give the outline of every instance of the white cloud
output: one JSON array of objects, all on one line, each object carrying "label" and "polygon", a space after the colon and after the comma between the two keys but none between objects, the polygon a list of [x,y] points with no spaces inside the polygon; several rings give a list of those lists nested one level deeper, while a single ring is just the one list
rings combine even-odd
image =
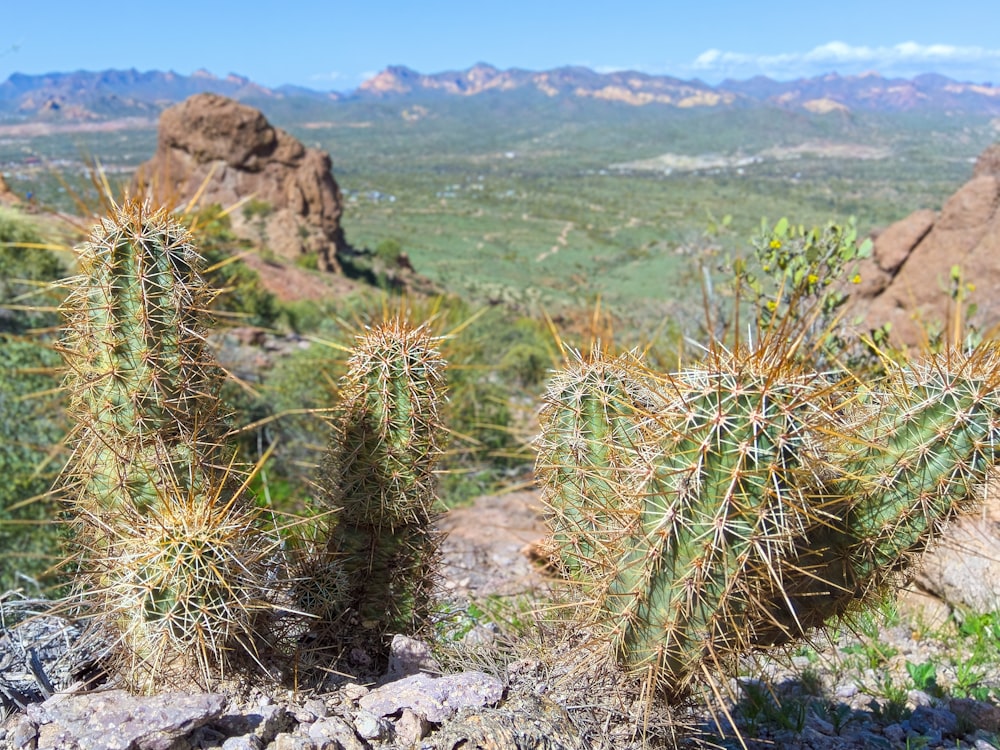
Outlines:
[{"label": "white cloud", "polygon": [[709,49],[701,54],[685,69],[689,72],[713,78],[731,77],[744,78],[760,74],[782,79],[801,77],[834,71],[844,74],[854,74],[874,69],[884,75],[910,76],[931,71],[971,80],[992,80],[1000,78],[1000,49],[989,49],[977,46],[959,46],[944,44],[925,44],[909,41],[890,46],[856,46],[840,41],[832,41],[805,52],[773,54],[755,54]]},{"label": "white cloud", "polygon": [[309,81],[330,82],[342,80],[347,77],[346,74],[336,71],[329,71],[331,72],[316,73],[309,76]]}]

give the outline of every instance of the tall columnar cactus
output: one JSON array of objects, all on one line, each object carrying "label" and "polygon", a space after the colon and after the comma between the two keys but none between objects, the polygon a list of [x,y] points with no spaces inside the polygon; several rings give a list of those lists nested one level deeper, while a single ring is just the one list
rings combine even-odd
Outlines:
[{"label": "tall columnar cactus", "polygon": [[79,251],[80,275],[70,281],[71,291],[65,303],[66,327],[62,350],[66,365],[71,417],[77,425],[71,437],[73,452],[61,483],[75,527],[72,537],[83,578],[78,590],[99,621],[114,632],[126,677],[140,690],[172,681],[206,680],[229,660],[238,642],[247,642],[264,547],[255,529],[255,511],[243,498],[242,480],[235,475],[231,455],[224,446],[219,398],[220,373],[205,345],[205,313],[211,296],[198,271],[201,260],[185,231],[164,212],[150,212],[139,203],[128,203],[99,225]]},{"label": "tall columnar cactus", "polygon": [[539,473],[552,527],[552,543],[566,571],[581,582],[624,665],[647,674],[669,696],[681,695],[705,669],[725,669],[743,652],[803,637],[808,629],[867,604],[903,575],[942,523],[973,502],[987,470],[996,463],[1000,418],[995,390],[1000,376],[1000,359],[993,348],[939,357],[924,365],[893,369],[883,381],[864,386],[805,371],[780,336],[769,336],[756,350],[714,351],[702,365],[668,377],[643,376],[631,360],[601,360],[573,366],[554,381],[543,413]]},{"label": "tall columnar cactus", "polygon": [[413,327],[397,316],[358,336],[342,388],[342,400],[335,418],[333,436],[319,481],[323,508],[335,511],[325,551],[327,570],[335,571],[339,591],[344,591],[344,608],[357,612],[365,626],[379,633],[409,631],[427,616],[437,545],[431,523],[435,515],[436,491],[435,467],[442,453],[445,433],[439,411],[444,398],[444,361],[436,347],[436,340],[425,326]]}]

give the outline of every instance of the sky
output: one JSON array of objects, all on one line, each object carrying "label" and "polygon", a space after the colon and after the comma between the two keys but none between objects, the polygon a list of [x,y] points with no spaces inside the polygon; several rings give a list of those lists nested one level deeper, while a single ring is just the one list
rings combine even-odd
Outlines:
[{"label": "sky", "polygon": [[839,0],[835,2],[744,0],[669,0],[638,2],[603,0],[465,0],[317,0],[241,3],[184,0],[113,2],[101,0],[2,0],[0,12],[0,82],[15,72],[30,74],[105,69],[172,70],[185,76],[201,68],[220,76],[235,72],[268,87],[291,84],[322,90],[349,91],[388,65],[405,65],[425,74],[465,69],[478,62],[536,70],[579,64],[602,72],[627,69],[716,83],[726,78],[745,79],[761,73],[782,81],[834,72],[846,75],[875,71],[887,76],[910,76],[933,71],[964,81],[1000,83],[1000,0],[975,0],[926,3],[892,0]]}]

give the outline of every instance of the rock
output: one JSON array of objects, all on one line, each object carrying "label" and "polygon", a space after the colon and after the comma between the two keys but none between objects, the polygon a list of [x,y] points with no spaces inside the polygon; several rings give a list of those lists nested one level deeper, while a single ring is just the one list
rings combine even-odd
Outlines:
[{"label": "rock", "polygon": [[1000,176],[1000,142],[989,147],[978,157],[973,170],[973,176],[976,177],[987,175]]},{"label": "rock", "polygon": [[228,735],[253,735],[259,738],[265,745],[271,742],[279,732],[287,730],[293,723],[285,707],[272,704],[264,704],[255,709],[245,712],[226,714],[220,717],[212,724]]},{"label": "rock", "polygon": [[9,741],[11,749],[18,750],[37,747],[38,739],[38,726],[27,717],[22,716],[15,723],[10,733]]},{"label": "rock", "polygon": [[225,740],[222,745],[222,750],[263,750],[264,744],[261,739],[253,735],[248,735],[239,737],[231,737]]},{"label": "rock", "polygon": [[860,316],[863,333],[891,323],[891,341],[898,346],[915,346],[925,340],[928,331],[940,331],[947,322],[953,303],[950,293],[952,266],[959,266],[966,281],[983,291],[968,297],[979,306],[975,323],[986,328],[1000,320],[1000,298],[984,292],[996,288],[1000,280],[1000,149],[1000,143],[985,152],[977,163],[974,176],[948,199],[937,216],[929,210],[917,211],[876,236],[873,257],[859,267],[862,283],[852,298],[853,309],[847,317]]},{"label": "rock", "polygon": [[396,742],[402,747],[413,747],[418,746],[419,742],[430,733],[431,724],[424,716],[409,709],[403,709],[401,717],[395,723]]},{"label": "rock", "polygon": [[539,697],[523,697],[494,708],[470,709],[460,712],[457,717],[432,736],[433,746],[439,750],[464,750],[472,748],[483,750],[585,750],[593,746],[584,738],[567,711],[554,702]]},{"label": "rock", "polygon": [[954,736],[958,730],[958,720],[955,713],[949,710],[941,708],[936,708],[926,705],[918,705],[910,716],[909,722],[912,729],[922,735],[937,734]]},{"label": "rock", "polygon": [[1000,732],[1000,708],[990,703],[967,698],[954,698],[948,701],[948,708],[957,718],[959,723],[966,726],[971,726],[990,733]]},{"label": "rock", "polygon": [[504,690],[502,682],[497,678],[482,672],[472,671],[438,677],[420,674],[389,683],[373,690],[359,700],[359,708],[376,716],[388,716],[408,708],[435,723],[442,723],[460,709],[470,707],[479,707],[494,704],[502,698]]},{"label": "rock", "polygon": [[924,630],[937,630],[945,626],[950,619],[951,609],[942,599],[929,591],[921,588],[917,585],[912,585],[900,591],[896,601],[898,613],[903,616],[905,621],[917,624]]},{"label": "rock", "polygon": [[[927,209],[917,211],[886,229],[875,239],[872,257],[879,270],[889,279],[895,274],[907,259],[913,250],[932,228],[937,217],[936,212]],[[867,282],[866,274],[862,273],[863,283]]]},{"label": "rock", "polygon": [[0,204],[6,204],[10,205],[20,203],[20,199],[10,188],[4,179],[2,173],[0,173]]},{"label": "rock", "polygon": [[279,256],[294,259],[306,253],[315,253],[323,270],[338,270],[337,254],[348,247],[341,227],[342,197],[333,175],[329,154],[306,147],[286,131],[272,126],[260,111],[219,95],[203,92],[163,111],[160,119],[157,151],[152,159],[139,167],[134,187],[139,194],[152,194],[156,200],[184,204],[201,192],[198,205],[219,204],[227,208],[246,198],[245,206],[230,213],[234,234],[265,245]]},{"label": "rock", "polygon": [[366,710],[359,710],[354,717],[354,723],[357,734],[362,738],[368,740],[381,740],[386,739],[392,735],[392,728],[391,723],[381,716],[377,716],[371,712]]},{"label": "rock", "polygon": [[62,750],[100,748],[108,750],[170,750],[176,741],[220,716],[226,705],[226,697],[219,694],[166,693],[153,696],[135,697],[120,689],[75,695],[60,694],[41,705],[40,719],[44,721],[39,738],[39,748],[58,748]]},{"label": "rock", "polygon": [[316,742],[311,739],[288,733],[278,734],[273,744],[274,750],[318,750]]},{"label": "rock", "polygon": [[308,730],[309,737],[314,740],[324,745],[333,745],[344,750],[365,750],[365,746],[352,727],[344,720],[338,717],[328,717],[315,722]]},{"label": "rock", "polygon": [[389,682],[423,672],[438,673],[442,672],[440,666],[434,658],[430,646],[426,643],[411,637],[396,633],[392,638],[385,681]]},{"label": "rock", "polygon": [[1000,491],[995,475],[987,486],[985,503],[978,513],[960,518],[945,528],[940,539],[924,558],[914,581],[917,588],[938,598],[951,608],[986,613],[996,610],[1000,601],[1000,562],[995,551],[1000,548]]}]

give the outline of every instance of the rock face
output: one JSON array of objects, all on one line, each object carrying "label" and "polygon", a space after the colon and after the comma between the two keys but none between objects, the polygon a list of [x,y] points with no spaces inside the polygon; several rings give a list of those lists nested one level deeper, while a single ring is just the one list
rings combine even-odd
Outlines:
[{"label": "rock face", "polygon": [[328,154],[307,147],[286,132],[271,125],[260,111],[219,95],[202,92],[164,111],[160,119],[157,151],[153,158],[139,168],[135,185],[137,192],[154,195],[155,199],[181,205],[199,194],[198,205],[217,203],[227,208],[244,199],[245,204],[230,214],[235,234],[266,246],[278,255],[291,259],[307,253],[315,253],[323,270],[340,270],[336,254],[348,247],[340,224],[342,201]]},{"label": "rock face", "polygon": [[18,197],[9,187],[5,181],[2,174],[0,174],[0,204],[11,204],[18,203],[21,201]]},{"label": "rock face", "polygon": [[1000,143],[986,150],[977,160],[972,179],[951,196],[938,214],[928,210],[918,211],[883,231],[875,240],[873,256],[860,269],[863,282],[856,296],[858,310],[863,316],[863,328],[869,330],[891,322],[891,338],[895,344],[912,346],[920,343],[928,330],[938,330],[949,318],[951,270],[954,265],[961,268],[963,282],[974,284],[980,291],[971,295],[969,301],[978,304],[976,322],[987,327],[1000,320],[1000,299],[991,293],[1000,283]]}]

